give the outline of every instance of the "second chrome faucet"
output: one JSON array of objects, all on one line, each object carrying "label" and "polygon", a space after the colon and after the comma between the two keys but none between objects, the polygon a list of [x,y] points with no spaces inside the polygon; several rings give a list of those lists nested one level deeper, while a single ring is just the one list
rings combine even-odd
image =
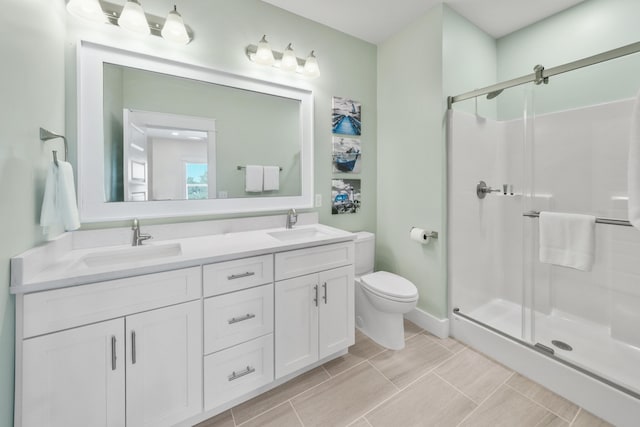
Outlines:
[{"label": "second chrome faucet", "polygon": [[149,234],[140,232],[139,222],[137,218],[134,218],[132,228],[133,232],[132,241],[132,246],[138,246],[142,245],[143,241],[151,239],[153,237]]},{"label": "second chrome faucet", "polygon": [[286,229],[291,229],[297,222],[297,218],[298,216],[296,210],[292,208],[288,211],[286,221]]}]

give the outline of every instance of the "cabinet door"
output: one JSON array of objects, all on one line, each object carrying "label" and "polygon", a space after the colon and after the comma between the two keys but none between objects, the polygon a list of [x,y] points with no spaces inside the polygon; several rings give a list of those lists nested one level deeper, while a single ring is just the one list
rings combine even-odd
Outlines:
[{"label": "cabinet door", "polygon": [[319,273],[320,294],[319,315],[320,322],[319,329],[319,359],[328,356],[354,344],[354,275],[352,265]]},{"label": "cabinet door", "polygon": [[279,378],[306,366],[318,360],[318,306],[319,301],[318,274],[313,274],[281,281],[275,283],[275,376]]},{"label": "cabinet door", "polygon": [[147,426],[159,427],[172,425],[202,411],[202,314],[200,301],[191,302],[126,317],[127,363],[127,379],[126,383],[127,399],[126,413],[128,427]]},{"label": "cabinet door", "polygon": [[23,342],[22,426],[26,427],[119,426],[125,425],[125,408],[124,319],[116,319],[87,326],[28,339]]}]

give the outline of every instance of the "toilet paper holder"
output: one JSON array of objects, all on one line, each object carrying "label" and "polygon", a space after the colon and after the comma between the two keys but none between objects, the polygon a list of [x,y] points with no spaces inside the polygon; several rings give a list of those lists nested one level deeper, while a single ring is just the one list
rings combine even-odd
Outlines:
[{"label": "toilet paper holder", "polygon": [[[437,239],[438,237],[438,232],[436,231],[430,231],[425,235],[430,238]],[[417,227],[413,226],[410,228],[410,232],[415,228]]]}]

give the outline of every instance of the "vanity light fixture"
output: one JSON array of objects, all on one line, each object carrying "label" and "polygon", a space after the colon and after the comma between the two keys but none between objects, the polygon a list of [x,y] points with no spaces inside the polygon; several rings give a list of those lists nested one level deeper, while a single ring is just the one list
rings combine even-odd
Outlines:
[{"label": "vanity light fixture", "polygon": [[306,60],[303,69],[303,75],[310,78],[314,78],[319,77],[320,73],[319,66],[313,50],[312,50]]},{"label": "vanity light fixture", "polygon": [[184,22],[175,5],[165,19],[144,12],[139,0],[126,0],[124,7],[116,4],[101,0],[69,0],[67,7],[68,12],[74,16],[96,22],[107,23],[118,26],[139,34],[157,36],[174,43],[187,44],[193,39],[193,32]]},{"label": "vanity light fixture", "polygon": [[262,39],[258,43],[257,47],[256,52],[252,60],[258,64],[271,66],[275,64],[275,59],[272,51],[266,39],[266,35],[263,35]]},{"label": "vanity light fixture", "polygon": [[141,35],[150,35],[150,28],[143,9],[138,0],[127,0],[119,18],[118,19],[118,24],[120,27]]},{"label": "vanity light fixture", "polygon": [[189,43],[190,39],[188,34],[182,17],[177,11],[176,4],[173,9],[168,14],[161,32],[162,37],[168,41],[180,44],[185,44]]},{"label": "vanity light fixture", "polygon": [[107,22],[107,18],[104,13],[98,0],[70,0],[66,7],[69,13],[77,17],[89,20],[94,22],[105,23]]},{"label": "vanity light fixture", "polygon": [[296,56],[291,43],[288,44],[284,52],[273,51],[270,47],[264,34],[262,38],[257,45],[251,45],[247,46],[245,51],[248,57],[251,61],[261,65],[273,66],[288,72],[294,72],[309,78],[314,78],[319,77],[320,73],[317,59],[313,50],[306,59],[301,59]]},{"label": "vanity light fixture", "polygon": [[291,43],[289,43],[286,48],[282,56],[280,68],[284,70],[284,71],[293,72],[297,71],[298,67],[298,61],[293,49]]}]

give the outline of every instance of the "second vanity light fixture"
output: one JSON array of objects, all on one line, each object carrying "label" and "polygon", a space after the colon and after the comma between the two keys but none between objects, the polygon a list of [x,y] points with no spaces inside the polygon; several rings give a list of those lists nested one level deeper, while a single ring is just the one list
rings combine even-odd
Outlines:
[{"label": "second vanity light fixture", "polygon": [[101,0],[69,0],[67,7],[68,12],[77,17],[100,23],[109,23],[141,35],[151,35],[159,36],[171,42],[181,44],[188,44],[193,38],[193,32],[185,25],[181,16],[177,11],[176,6],[170,11],[165,19],[155,16],[146,14],[138,0],[126,0],[124,7]]},{"label": "second vanity light fixture", "polygon": [[265,35],[264,35],[257,45],[249,45],[246,49],[246,53],[249,59],[257,64],[276,67],[288,72],[301,74],[306,77],[313,78],[319,77],[320,73],[317,59],[313,50],[306,59],[301,59],[296,56],[291,43],[290,42],[283,52],[273,51],[270,47]]}]

